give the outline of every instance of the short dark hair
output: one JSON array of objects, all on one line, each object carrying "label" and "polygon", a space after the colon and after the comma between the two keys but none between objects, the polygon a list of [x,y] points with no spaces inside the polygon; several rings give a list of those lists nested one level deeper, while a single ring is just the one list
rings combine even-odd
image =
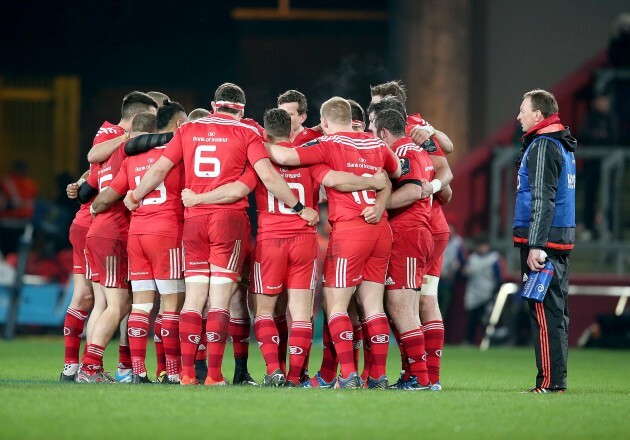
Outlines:
[{"label": "short dark hair", "polygon": [[368,109],[368,114],[373,113],[377,114],[386,109],[392,109],[397,111],[402,114],[406,119],[407,113],[403,102],[393,96],[390,95],[385,97],[377,103],[371,103]]},{"label": "short dark hair", "polygon": [[363,109],[359,103],[354,100],[350,99],[346,99],[350,105],[351,109],[352,120],[355,121],[360,121],[365,123],[365,113]]},{"label": "short dark hair", "polygon": [[407,95],[405,86],[401,80],[393,80],[385,83],[370,87],[371,96],[380,96],[385,97],[389,95],[394,96],[400,100],[404,104],[406,103]]},{"label": "short dark hair", "polygon": [[540,89],[535,89],[524,94],[523,99],[530,98],[531,102],[531,106],[533,111],[540,110],[545,119],[559,111],[557,102],[554,95],[547,91]]},{"label": "short dark hair", "polygon": [[155,100],[146,94],[138,91],[134,91],[125,96],[123,99],[121,110],[121,119],[127,119],[131,118],[139,113],[148,111],[152,108],[157,109],[158,105]]},{"label": "short dark hair", "polygon": [[211,112],[206,109],[202,108],[197,108],[190,112],[188,116],[189,121],[193,121],[207,116],[210,115]]},{"label": "short dark hair", "polygon": [[298,108],[297,110],[299,115],[304,115],[307,111],[307,101],[306,96],[302,93],[296,90],[289,90],[285,92],[278,96],[277,101],[277,105],[279,106],[286,103],[292,103],[294,102],[298,104]]},{"label": "short dark hair", "polygon": [[160,107],[164,104],[165,100],[170,100],[170,98],[165,94],[161,92],[155,91],[150,91],[145,93],[152,98],[157,102],[159,107]]},{"label": "short dark hair", "polygon": [[[225,101],[235,103],[246,105],[245,93],[242,88],[235,84],[231,83],[225,83],[220,85],[215,92],[214,99],[215,102]],[[216,111],[219,111],[232,114],[237,114],[240,110],[224,106],[216,107]]]},{"label": "short dark hair", "polygon": [[269,109],[265,111],[263,118],[264,129],[268,135],[276,139],[289,138],[291,130],[291,118],[285,110],[277,108]]},{"label": "short dark hair", "polygon": [[175,117],[180,113],[186,114],[185,110],[179,103],[171,101],[165,99],[162,107],[159,108],[157,114],[157,130],[162,130],[167,127],[174,117]]},{"label": "short dark hair", "polygon": [[135,115],[132,122],[131,130],[134,132],[143,132],[152,133],[156,132],[157,128],[156,123],[156,115],[150,112],[142,112]]},{"label": "short dark hair", "polygon": [[388,130],[393,135],[399,137],[405,135],[406,121],[404,116],[399,111],[392,109],[386,109],[376,113],[375,125],[378,133],[384,128]]}]

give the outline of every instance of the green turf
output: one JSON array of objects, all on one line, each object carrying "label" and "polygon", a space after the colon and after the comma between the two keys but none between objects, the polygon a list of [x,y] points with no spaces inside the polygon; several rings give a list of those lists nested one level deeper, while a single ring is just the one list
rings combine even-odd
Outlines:
[{"label": "green turf", "polygon": [[[128,439],[200,439],[229,438],[234,439],[365,438],[412,439],[437,438],[485,439],[494,438],[628,438],[630,398],[630,352],[572,350],[570,354],[569,392],[562,395],[532,395],[519,392],[534,384],[533,350],[496,348],[483,353],[473,348],[445,347],[442,376],[444,392],[349,391],[306,389],[256,389],[236,387],[215,388],[150,385],[97,385],[61,384],[57,382],[63,355],[63,347],[61,338],[20,338],[12,342],[0,342],[0,439],[96,439],[105,438]],[[262,359],[256,346],[251,345],[250,370],[258,380],[263,373]],[[390,377],[395,379],[398,359],[392,346],[389,369]],[[106,366],[113,367],[117,354],[114,345],[106,352]],[[229,347],[223,372],[231,378],[231,352]],[[321,358],[321,350],[312,355],[312,366],[317,366]],[[149,369],[154,370],[153,352],[149,349]]]}]

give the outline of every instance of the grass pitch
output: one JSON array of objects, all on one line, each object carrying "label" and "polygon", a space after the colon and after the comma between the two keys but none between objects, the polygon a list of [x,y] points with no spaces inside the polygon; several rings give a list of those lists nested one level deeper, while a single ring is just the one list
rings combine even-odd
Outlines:
[{"label": "grass pitch", "polygon": [[[495,348],[483,353],[474,348],[445,347],[441,380],[446,388],[441,392],[415,392],[355,390],[216,388],[149,385],[104,385],[62,384],[57,381],[63,363],[63,342],[61,338],[20,338],[10,342],[0,342],[0,439],[97,439],[104,438],[155,439],[253,438],[260,439],[343,438],[372,438],[411,439],[430,438],[491,439],[498,438],[529,439],[552,438],[627,438],[630,426],[627,412],[630,407],[630,352],[573,350],[569,357],[569,391],[564,394],[531,395],[520,392],[534,385],[535,368],[532,349]],[[250,347],[250,371],[258,381],[264,373],[263,361],[255,344]],[[392,346],[389,359],[389,376],[395,382],[399,360],[396,347]],[[106,353],[105,366],[112,371],[117,358],[115,340]],[[233,364],[229,345],[223,372],[231,380]],[[311,358],[311,368],[316,369],[321,359],[321,350],[316,349]],[[151,346],[147,355],[150,374],[154,372],[154,355]]]}]

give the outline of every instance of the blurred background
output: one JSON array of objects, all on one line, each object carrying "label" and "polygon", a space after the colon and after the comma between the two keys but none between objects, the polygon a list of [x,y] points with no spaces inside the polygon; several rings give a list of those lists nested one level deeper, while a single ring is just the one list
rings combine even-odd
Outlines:
[{"label": "blurred background", "polygon": [[[518,253],[512,248],[511,235],[516,159],[521,134],[515,118],[524,92],[541,87],[556,93],[562,119],[578,140],[577,210],[578,242],[572,256],[572,344],[592,345],[595,336],[612,332],[627,349],[629,333],[625,308],[630,276],[630,173],[625,170],[630,154],[630,2],[626,0],[537,0],[521,1],[483,0],[261,0],[207,1],[196,4],[173,4],[165,2],[59,2],[21,1],[3,5],[0,20],[0,294],[0,324],[6,321],[13,297],[18,299],[18,332],[59,332],[73,287],[67,284],[73,263],[66,232],[79,205],[65,197],[65,186],[79,177],[88,166],[86,156],[95,133],[104,121],[118,122],[122,97],[132,90],[161,90],[189,110],[210,105],[215,88],[225,80],[241,85],[247,93],[246,116],[261,121],[264,110],[275,106],[277,95],[290,88],[305,92],[310,104],[306,125],[317,125],[319,105],[334,94],[355,100],[367,108],[370,85],[400,78],[408,87],[407,111],[422,114],[432,125],[450,135],[456,149],[448,158],[455,176],[453,201],[445,209],[452,228],[452,242],[446,255],[440,290],[447,342],[479,344],[489,323],[493,326],[492,343],[527,344],[527,320],[518,295],[510,295],[492,321],[490,314],[502,285],[517,281]],[[487,292],[482,316],[472,316],[466,305],[466,261],[473,252],[496,252],[498,264],[496,291]],[[14,272],[22,266],[26,275],[18,280]]]}]

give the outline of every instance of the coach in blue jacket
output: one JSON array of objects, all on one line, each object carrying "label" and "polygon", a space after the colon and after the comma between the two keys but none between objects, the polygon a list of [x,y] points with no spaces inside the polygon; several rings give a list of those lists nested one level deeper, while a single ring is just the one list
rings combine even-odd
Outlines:
[{"label": "coach in blue jacket", "polygon": [[522,155],[518,162],[518,174],[513,235],[514,244],[521,249],[521,270],[524,282],[532,269],[538,271],[543,268],[545,259],[541,258],[541,250],[545,251],[554,267],[554,274],[543,302],[528,301],[538,371],[535,387],[529,391],[536,393],[563,392],[566,388],[569,314],[568,310],[569,268],[569,253],[573,249],[575,238],[575,196],[576,168],[574,154],[577,143],[571,136],[568,128],[560,123],[557,102],[552,94],[543,90],[534,90],[525,94],[517,118],[524,130]]}]

